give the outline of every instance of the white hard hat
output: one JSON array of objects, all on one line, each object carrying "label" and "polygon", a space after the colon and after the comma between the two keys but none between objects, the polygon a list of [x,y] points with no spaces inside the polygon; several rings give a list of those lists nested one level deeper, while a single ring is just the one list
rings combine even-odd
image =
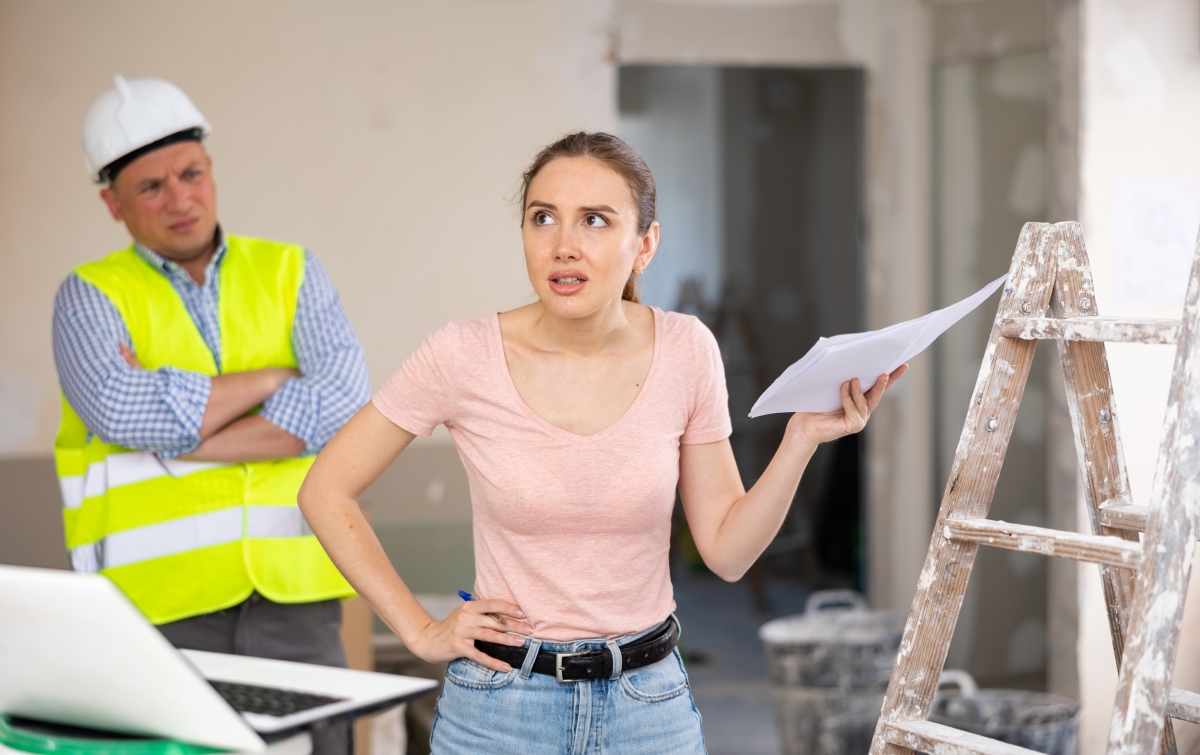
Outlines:
[{"label": "white hard hat", "polygon": [[84,122],[83,137],[88,169],[94,182],[105,183],[113,177],[105,169],[116,161],[170,136],[186,133],[188,138],[202,138],[211,134],[211,127],[185,93],[173,84],[160,79],[144,78],[127,81],[119,74],[114,77],[114,88],[102,93],[89,110]]}]

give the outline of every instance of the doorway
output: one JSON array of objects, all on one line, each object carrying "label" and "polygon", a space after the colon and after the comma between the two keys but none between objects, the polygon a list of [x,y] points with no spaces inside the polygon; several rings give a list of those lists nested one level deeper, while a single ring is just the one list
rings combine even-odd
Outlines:
[{"label": "doorway", "polygon": [[[750,407],[766,387],[821,337],[865,329],[863,240],[863,74],[860,70],[689,66],[624,66],[619,71],[619,133],[644,155],[657,181],[662,238],[659,251],[642,280],[642,299],[650,305],[696,315],[712,330],[720,346],[725,367],[733,429],[731,444],[747,489],[766,468],[783,435],[787,414],[748,419]],[[850,586],[865,592],[865,444],[859,435],[821,446],[809,466],[783,528],[745,579],[730,586],[706,571],[680,517],[672,558],[677,600],[685,631],[694,693],[703,715],[710,753],[779,752],[757,627],[773,617],[802,611],[804,600],[813,589]]]},{"label": "doorway", "polygon": [[[783,433],[787,415],[748,419],[749,408],[767,386],[821,337],[864,329],[862,232],[862,74],[859,70],[629,66],[619,69],[620,133],[644,155],[657,180],[662,233],[660,251],[643,278],[643,299],[653,306],[695,314],[715,332],[724,357],[734,430],[731,440],[746,487],[752,485],[767,465]],[[822,447],[805,477],[788,522],[767,555],[796,554],[801,561],[791,565],[820,587],[830,582],[865,590],[862,539],[864,445],[859,437]]]}]

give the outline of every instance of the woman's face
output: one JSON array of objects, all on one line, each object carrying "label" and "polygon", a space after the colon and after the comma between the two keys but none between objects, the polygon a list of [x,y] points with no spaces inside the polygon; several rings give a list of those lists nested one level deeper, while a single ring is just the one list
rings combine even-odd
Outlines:
[{"label": "woman's face", "polygon": [[658,241],[657,221],[643,234],[639,233],[637,211],[630,188],[623,177],[597,159],[573,158],[556,158],[545,165],[530,183],[524,213],[522,232],[528,274],[539,299],[556,316],[571,319],[589,316],[620,300],[624,286],[632,271],[649,263]]}]

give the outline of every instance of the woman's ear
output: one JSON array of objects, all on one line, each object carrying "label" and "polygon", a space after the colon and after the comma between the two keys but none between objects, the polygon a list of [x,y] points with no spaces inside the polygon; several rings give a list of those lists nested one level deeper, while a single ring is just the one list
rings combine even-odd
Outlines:
[{"label": "woman's ear", "polygon": [[656,219],[641,237],[641,241],[634,267],[636,269],[644,269],[650,262],[655,254],[660,241],[660,224]]}]

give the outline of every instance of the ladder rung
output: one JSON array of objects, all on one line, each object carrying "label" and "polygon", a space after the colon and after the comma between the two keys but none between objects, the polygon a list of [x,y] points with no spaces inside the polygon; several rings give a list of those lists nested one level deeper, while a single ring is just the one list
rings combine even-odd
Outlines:
[{"label": "ladder rung", "polygon": [[1035,751],[928,721],[901,722],[884,725],[883,738],[889,743],[922,753],[953,753],[959,755],[1033,755]]},{"label": "ladder rung", "polygon": [[1119,342],[1150,344],[1176,344],[1181,322],[1179,320],[1148,318],[1083,317],[1079,318],[1008,318],[1001,320],[1000,331],[1002,336],[1027,340],[1056,339],[1086,341]]},{"label": "ladder rung", "polygon": [[1148,507],[1134,504],[1119,504],[1115,505],[1101,506],[1098,510],[1100,524],[1112,528],[1140,532],[1144,532],[1149,512]]},{"label": "ladder rung", "polygon": [[1171,690],[1167,712],[1170,717],[1200,724],[1200,694],[1176,688]]},{"label": "ladder rung", "polygon": [[[1139,505],[1127,504],[1115,504],[1111,505],[1102,505],[1098,510],[1099,520],[1102,525],[1117,529],[1140,532],[1144,532],[1149,513],[1148,507]],[[1200,532],[1197,537],[1200,539]]]},{"label": "ladder rung", "polygon": [[943,535],[948,539],[1046,555],[1124,568],[1135,568],[1141,553],[1141,543],[1110,536],[1087,535],[987,519],[946,519],[943,526]]}]

